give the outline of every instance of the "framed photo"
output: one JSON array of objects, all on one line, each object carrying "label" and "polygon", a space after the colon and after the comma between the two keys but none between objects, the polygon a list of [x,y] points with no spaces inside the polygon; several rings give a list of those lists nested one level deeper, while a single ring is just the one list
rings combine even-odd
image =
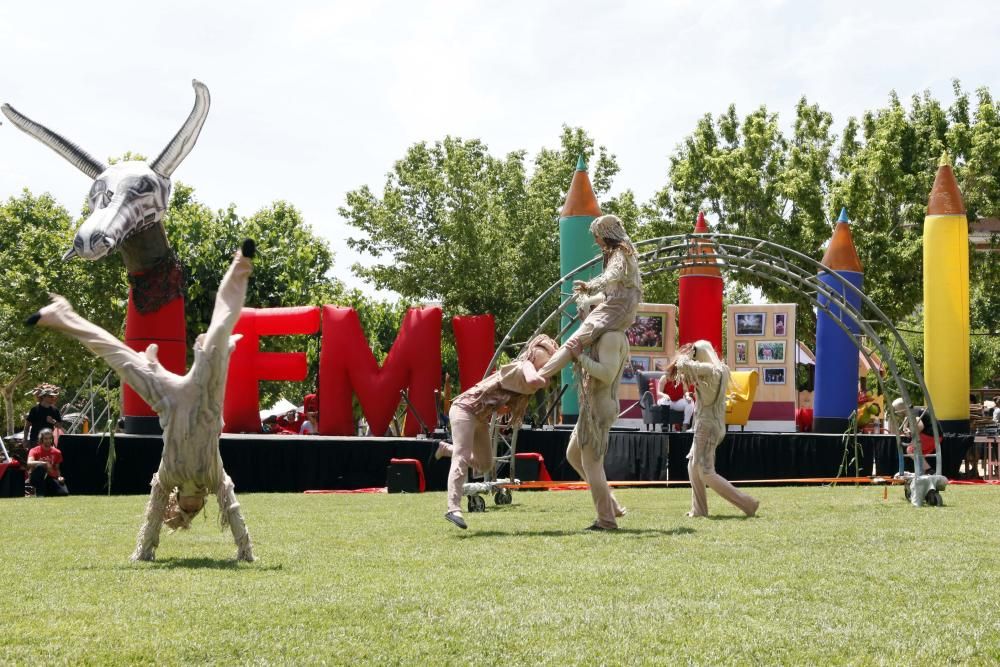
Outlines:
[{"label": "framed photo", "polygon": [[786,336],[786,319],[787,315],[784,313],[774,313],[774,336]]},{"label": "framed photo", "polygon": [[652,359],[653,363],[653,370],[659,372],[665,372],[670,360],[665,357],[656,357]]},{"label": "framed photo", "polygon": [[765,336],[766,313],[762,312],[751,313],[737,312],[735,315],[735,334],[738,336]]},{"label": "framed photo", "polygon": [[665,313],[640,313],[633,324],[625,331],[629,346],[634,350],[643,350],[663,352],[665,348]]},{"label": "framed photo", "polygon": [[735,364],[748,364],[748,341],[736,341],[735,346]]},{"label": "framed photo", "polygon": [[637,373],[649,370],[650,361],[650,357],[644,356],[631,356],[629,360],[625,363],[623,370],[621,384],[637,384]]},{"label": "framed photo", "polygon": [[768,385],[783,385],[786,383],[785,374],[785,367],[780,367],[776,368],[763,368],[763,384]]},{"label": "framed photo", "polygon": [[783,363],[785,360],[785,341],[756,341],[756,363]]}]

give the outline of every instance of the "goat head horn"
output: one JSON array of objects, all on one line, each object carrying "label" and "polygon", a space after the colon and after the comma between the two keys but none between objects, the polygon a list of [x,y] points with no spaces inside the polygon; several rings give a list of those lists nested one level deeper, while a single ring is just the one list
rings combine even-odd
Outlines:
[{"label": "goat head horn", "polygon": [[14,125],[50,148],[56,152],[91,178],[95,179],[107,169],[106,165],[94,158],[75,144],[40,124],[26,117],[8,104],[4,104],[0,109]]},{"label": "goat head horn", "polygon": [[159,175],[169,178],[173,172],[181,163],[192,149],[196,142],[208,113],[210,102],[210,96],[207,86],[194,79],[192,83],[195,91],[195,102],[192,110],[184,124],[160,155],[150,164],[150,168]]}]

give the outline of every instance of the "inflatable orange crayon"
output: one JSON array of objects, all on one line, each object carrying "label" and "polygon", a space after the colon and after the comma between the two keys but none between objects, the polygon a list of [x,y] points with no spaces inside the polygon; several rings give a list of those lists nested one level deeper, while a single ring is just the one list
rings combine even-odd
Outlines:
[{"label": "inflatable orange crayon", "polygon": [[[560,254],[560,275],[564,275],[601,253],[590,231],[590,224],[602,213],[590,180],[582,153],[578,159],[576,167],[559,220]],[[578,400],[574,377],[570,366],[562,369],[561,380],[562,385],[571,385],[563,395],[561,406],[565,422],[572,423],[579,412]],[[602,267],[598,264],[574,276],[573,280],[588,280],[600,274]],[[576,314],[576,305],[571,303],[560,325],[565,328]],[[572,295],[572,280],[563,283],[560,296],[563,301]],[[570,328],[561,342],[565,342],[579,326]]]},{"label": "inflatable orange crayon", "polygon": [[968,224],[964,202],[946,152],[941,159],[929,198],[923,233],[924,345],[924,377],[942,433],[968,433],[969,425],[968,393],[970,385],[969,352],[969,257]]}]

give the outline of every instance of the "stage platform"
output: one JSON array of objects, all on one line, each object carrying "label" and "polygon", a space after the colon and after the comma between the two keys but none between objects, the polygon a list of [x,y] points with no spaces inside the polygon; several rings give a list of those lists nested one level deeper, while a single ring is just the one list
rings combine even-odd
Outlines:
[{"label": "stage platform", "polygon": [[[220,443],[221,456],[238,492],[298,492],[323,489],[353,489],[385,486],[390,458],[415,458],[423,461],[428,490],[444,490],[450,459],[434,460],[432,454],[437,445],[437,439],[248,435],[224,435]],[[732,481],[827,477],[836,476],[845,452],[841,436],[802,433],[730,432],[717,451],[717,471]],[[687,480],[686,457],[691,445],[691,433],[612,432],[605,467],[610,481]],[[106,472],[111,439],[105,435],[62,435],[59,446],[64,456],[62,471],[72,494],[96,495],[109,493],[109,480]],[[158,468],[162,447],[160,436],[115,434],[114,439],[115,458],[110,481],[110,494],[148,494],[150,477]],[[541,453],[553,481],[575,481],[579,479],[565,459],[570,430],[522,430],[519,434],[517,451]],[[895,439],[888,436],[859,436],[864,470],[890,476],[899,470]],[[967,448],[972,444],[972,436],[948,436],[943,443],[944,474],[955,478]]]}]

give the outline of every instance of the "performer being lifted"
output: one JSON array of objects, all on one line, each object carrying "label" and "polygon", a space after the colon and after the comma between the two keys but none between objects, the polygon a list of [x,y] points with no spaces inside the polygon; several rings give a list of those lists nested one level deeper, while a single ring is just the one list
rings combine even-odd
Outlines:
[{"label": "performer being lifted", "polygon": [[234,492],[234,484],[224,469],[219,450],[219,437],[222,430],[222,407],[230,354],[239,336],[231,335],[244,303],[255,250],[254,241],[247,240],[236,254],[219,287],[211,320],[207,332],[197,338],[194,347],[194,363],[187,373],[181,376],[164,369],[157,360],[157,346],[153,343],[142,354],[133,350],[106,331],[78,315],[66,299],[52,294],[52,303],[28,318],[27,324],[53,328],[79,341],[93,353],[106,361],[158,414],[164,441],[161,463],[151,482],[152,489],[132,560],[154,561],[162,524],[175,528],[189,528],[191,519],[203,509],[207,494],[214,493],[219,502],[221,527],[229,526],[237,546],[236,560],[254,561],[250,537]]},{"label": "performer being lifted", "polygon": [[550,378],[573,360],[571,345],[583,349],[589,348],[606,331],[624,331],[634,323],[639,304],[642,298],[642,286],[636,251],[619,218],[613,215],[605,215],[595,219],[590,226],[590,230],[603,253],[604,267],[600,275],[589,281],[574,281],[573,290],[577,297],[604,294],[603,302],[593,309],[573,335],[538,372],[544,377]]}]

